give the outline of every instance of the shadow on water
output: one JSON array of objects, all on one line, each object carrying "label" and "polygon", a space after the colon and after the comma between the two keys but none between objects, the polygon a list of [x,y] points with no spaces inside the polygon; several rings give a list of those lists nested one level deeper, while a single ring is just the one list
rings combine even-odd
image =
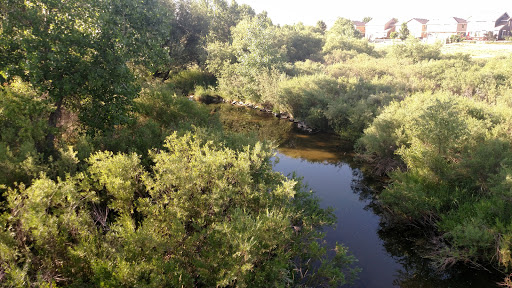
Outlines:
[{"label": "shadow on water", "polygon": [[320,198],[322,207],[333,207],[338,221],[337,228],[326,231],[326,239],[329,245],[333,245],[337,242],[345,244],[359,261],[357,265],[363,269],[353,287],[406,287],[411,288],[458,287],[499,287],[496,283],[502,280],[501,276],[480,270],[476,270],[463,266],[456,266],[442,273],[437,270],[429,259],[421,256],[428,254],[426,242],[421,230],[407,227],[398,228],[387,225],[376,197],[386,184],[380,179],[370,177],[367,167],[356,161],[348,143],[344,143],[334,135],[320,133],[313,135],[301,134],[288,120],[280,120],[269,114],[246,108],[227,105],[219,105],[214,108],[218,114],[226,130],[253,135],[260,139],[273,141],[278,147],[276,152],[278,160],[273,169],[287,175],[296,172]]}]

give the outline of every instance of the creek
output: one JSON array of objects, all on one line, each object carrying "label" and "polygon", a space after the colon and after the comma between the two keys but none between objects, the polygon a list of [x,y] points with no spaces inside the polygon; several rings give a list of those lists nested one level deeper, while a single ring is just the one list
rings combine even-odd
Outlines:
[{"label": "creek", "polygon": [[376,200],[377,195],[383,188],[384,182],[372,176],[369,168],[355,160],[349,143],[344,144],[334,135],[320,133],[312,135],[301,133],[290,121],[278,119],[269,114],[252,109],[224,104],[214,105],[213,111],[217,112],[226,130],[250,134],[264,140],[273,141],[277,146],[274,169],[286,175],[297,174],[320,199],[323,207],[333,207],[338,223],[334,229],[325,229],[328,247],[334,247],[336,242],[344,244],[358,260],[357,264],[362,270],[352,287],[384,288],[389,287],[427,288],[442,287],[499,287],[496,283],[502,280],[501,276],[481,270],[476,270],[463,266],[456,266],[441,273],[437,271],[430,260],[420,257],[418,251],[425,246],[421,237],[409,237],[406,229],[398,231],[387,226]]}]

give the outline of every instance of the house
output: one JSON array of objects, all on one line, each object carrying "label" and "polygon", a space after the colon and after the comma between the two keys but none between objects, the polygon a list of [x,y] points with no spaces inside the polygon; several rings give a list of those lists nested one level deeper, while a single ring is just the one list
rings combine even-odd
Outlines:
[{"label": "house", "polygon": [[444,41],[448,39],[454,35],[465,35],[467,30],[467,21],[464,19],[456,17],[450,17],[446,18],[436,19],[430,20],[427,24],[427,35],[429,42],[437,41],[439,40]]},{"label": "house", "polygon": [[500,17],[496,18],[492,16],[484,16],[470,17],[468,20],[468,24],[467,37],[474,39],[483,40],[486,35],[491,31],[497,40],[502,40],[509,36],[512,36],[511,32],[512,24],[512,20],[508,13],[503,13]]},{"label": "house", "polygon": [[369,40],[388,38],[390,37],[390,33],[396,31],[396,23],[399,21],[395,18],[390,19],[388,18],[375,18],[368,22],[365,26],[365,37]]},{"label": "house", "polygon": [[356,30],[360,31],[361,35],[365,35],[365,27],[366,23],[361,21],[352,21],[352,23],[353,23]]},{"label": "house", "polygon": [[411,35],[415,37],[416,38],[422,39],[427,37],[427,24],[430,20],[419,18],[414,18],[406,22]]}]

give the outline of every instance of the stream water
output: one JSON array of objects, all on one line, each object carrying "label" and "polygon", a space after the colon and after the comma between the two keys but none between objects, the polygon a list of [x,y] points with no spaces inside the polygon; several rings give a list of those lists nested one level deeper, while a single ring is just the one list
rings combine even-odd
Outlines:
[{"label": "stream water", "polygon": [[475,270],[464,267],[454,267],[448,271],[439,274],[429,260],[418,256],[417,250],[422,248],[421,239],[410,239],[403,232],[387,228],[380,215],[379,208],[374,199],[383,184],[368,177],[369,173],[361,163],[355,162],[348,145],[341,145],[341,141],[334,136],[325,134],[305,135],[296,130],[289,121],[281,120],[264,113],[243,107],[237,107],[229,105],[214,106],[227,130],[252,134],[262,139],[274,141],[277,145],[275,170],[287,175],[295,172],[320,198],[322,207],[333,207],[338,223],[335,229],[326,229],[326,243],[332,247],[337,243],[343,243],[358,260],[357,264],[362,270],[357,281],[350,287],[423,287],[499,287],[496,283],[501,280],[500,276],[481,270]]}]

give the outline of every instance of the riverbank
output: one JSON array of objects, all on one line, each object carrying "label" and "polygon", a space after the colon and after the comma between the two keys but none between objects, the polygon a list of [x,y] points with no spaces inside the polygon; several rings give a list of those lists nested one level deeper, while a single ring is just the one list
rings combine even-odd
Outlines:
[{"label": "riverbank", "polygon": [[445,271],[437,271],[433,262],[422,254],[427,248],[428,240],[421,234],[422,230],[407,226],[403,227],[389,226],[383,217],[384,212],[376,197],[386,184],[371,174],[372,168],[357,160],[350,146],[339,145],[340,140],[336,135],[320,133],[314,135],[304,134],[294,129],[292,124],[255,109],[225,104],[219,104],[226,107],[217,109],[225,129],[247,133],[251,131],[265,139],[271,139],[277,146],[274,169],[286,175],[294,174],[302,179],[320,198],[320,203],[323,208],[332,207],[338,220],[336,229],[325,229],[326,239],[330,245],[337,243],[345,243],[353,255],[359,260],[357,265],[363,269],[353,287],[381,288],[385,287],[432,288],[442,287],[463,288],[497,287],[496,283],[501,281],[501,275],[489,273],[485,271],[471,269],[463,265],[457,265]]},{"label": "riverbank", "polygon": [[260,104],[261,105],[250,103],[245,103],[242,101],[227,101],[221,97],[217,95],[213,96],[204,96],[198,97],[195,95],[190,95],[187,97],[191,100],[197,101],[206,104],[217,104],[224,103],[229,104],[233,106],[245,107],[249,109],[255,110],[272,115],[278,119],[288,121],[294,124],[296,128],[303,132],[303,133],[314,134],[321,132],[321,130],[310,126],[305,122],[293,118],[291,114],[287,112],[277,112],[273,111],[270,107],[266,107]]}]

